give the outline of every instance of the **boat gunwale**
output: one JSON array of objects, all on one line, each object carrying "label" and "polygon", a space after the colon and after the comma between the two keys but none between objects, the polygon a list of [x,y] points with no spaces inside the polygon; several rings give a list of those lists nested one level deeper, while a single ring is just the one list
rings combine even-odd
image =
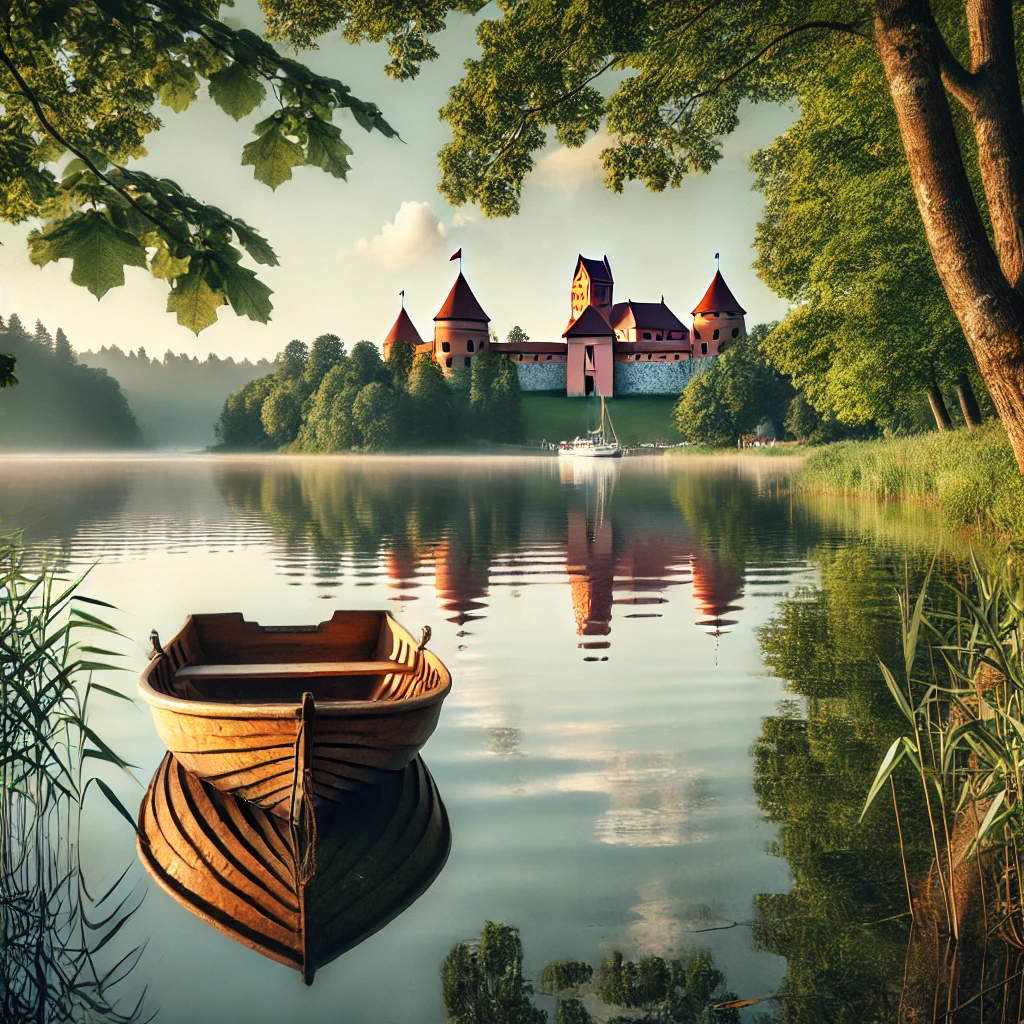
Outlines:
[{"label": "boat gunwale", "polygon": [[[199,700],[165,694],[156,689],[149,680],[157,664],[168,655],[162,651],[153,656],[139,675],[137,682],[138,695],[152,708],[196,718],[221,718],[294,719],[302,706],[301,701],[282,703],[248,703]],[[445,681],[444,685],[426,694],[395,700],[375,701],[371,700],[315,701],[317,716],[342,717],[353,712],[371,715],[397,714],[422,708],[444,700],[452,688],[451,673],[437,655],[425,649],[416,651],[431,664]],[[392,629],[401,632],[412,647],[416,648],[416,642],[404,627],[397,622],[387,609],[377,612],[390,620]],[[188,626],[191,616],[169,643],[173,643]],[[311,682],[322,677],[308,676]],[[393,673],[380,672],[382,677]]]}]

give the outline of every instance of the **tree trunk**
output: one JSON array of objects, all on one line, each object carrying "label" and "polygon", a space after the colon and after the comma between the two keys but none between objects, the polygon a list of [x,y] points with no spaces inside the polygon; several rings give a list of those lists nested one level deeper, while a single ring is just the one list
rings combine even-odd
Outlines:
[{"label": "tree trunk", "polygon": [[[1020,468],[1024,475],[1024,299],[1008,281],[990,242],[965,169],[943,81],[939,55],[945,45],[925,0],[875,0],[875,39],[894,104],[920,210],[936,268],[1006,430]],[[987,145],[997,147],[982,159],[999,161],[998,144],[1011,150],[1010,133],[1021,129],[1004,103],[994,103],[986,120]],[[1009,6],[1009,0],[971,0],[986,27],[986,10]]]},{"label": "tree trunk", "polygon": [[952,428],[952,422],[941,392],[937,384],[933,383],[926,391],[927,397],[939,432]]},{"label": "tree trunk", "polygon": [[981,424],[981,414],[974,391],[967,373],[961,373],[958,378],[956,388],[959,402],[967,427],[972,431]]}]

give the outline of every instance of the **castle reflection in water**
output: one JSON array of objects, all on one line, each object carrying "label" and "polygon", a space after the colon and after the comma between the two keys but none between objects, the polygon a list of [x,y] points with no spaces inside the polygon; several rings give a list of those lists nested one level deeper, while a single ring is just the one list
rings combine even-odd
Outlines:
[{"label": "castle reflection in water", "polygon": [[602,660],[616,619],[660,618],[671,588],[689,587],[693,623],[717,637],[735,626],[745,588],[771,582],[772,566],[801,561],[807,550],[791,550],[793,508],[767,493],[779,487],[779,476],[682,468],[679,459],[651,457],[604,464],[551,458],[433,459],[274,458],[63,463],[47,469],[12,463],[5,488],[6,508],[26,510],[26,545],[79,561],[131,557],[147,550],[271,548],[276,572],[291,585],[313,584],[325,600],[340,601],[338,587],[384,585],[393,602],[435,601],[461,635],[472,622],[486,617],[494,589],[557,583],[571,602],[577,642],[587,659]]}]

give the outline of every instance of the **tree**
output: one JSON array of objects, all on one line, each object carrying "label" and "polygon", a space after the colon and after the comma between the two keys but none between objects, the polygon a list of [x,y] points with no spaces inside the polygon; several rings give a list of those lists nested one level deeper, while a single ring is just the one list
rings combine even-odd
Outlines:
[{"label": "tree", "polygon": [[[114,3],[37,3],[5,5],[5,33],[0,55],[0,217],[13,224],[40,217],[44,226],[29,233],[30,259],[40,265],[67,258],[73,260],[72,280],[98,297],[125,282],[124,267],[145,268],[169,286],[167,309],[196,334],[215,321],[221,305],[261,323],[270,320],[270,290],[240,261],[245,253],[263,267],[278,264],[268,241],[246,223],[185,193],[173,181],[124,166],[144,153],[145,137],[162,126],[153,109],[157,103],[177,113],[192,104],[204,82],[213,101],[235,120],[250,114],[271,94],[278,106],[253,127],[257,138],[242,149],[242,165],[252,166],[255,178],[275,189],[291,178],[295,166],[315,166],[338,178],[346,178],[351,150],[332,121],[335,111],[348,110],[365,130],[396,136],[376,106],[354,97],[346,86],[280,54],[268,41],[246,29],[234,29],[218,19],[218,0],[185,4],[175,0],[118,0]],[[418,19],[381,8],[372,0],[347,5],[349,39],[390,40],[396,59],[422,51]],[[272,16],[273,28],[281,35],[281,19]]]},{"label": "tree", "polygon": [[778,436],[794,393],[791,383],[768,364],[765,352],[765,340],[771,336],[773,325],[755,325],[747,337],[735,343],[716,359],[711,368],[693,379],[682,392],[673,412],[677,429],[692,442],[721,446],[732,444],[743,434],[751,433],[764,422],[770,422]]},{"label": "tree", "polygon": [[370,341],[362,340],[355,344],[349,357],[349,364],[354,378],[361,386],[374,382],[389,383],[391,378],[382,358],[380,349]]},{"label": "tree", "polygon": [[[58,361],[62,363],[67,364],[75,362],[75,353],[67,337],[61,328],[58,328],[54,340],[54,353]],[[140,347],[139,352],[140,358],[145,358],[145,350]]]},{"label": "tree", "polygon": [[353,406],[359,391],[358,385],[352,381],[352,376],[346,363],[339,363],[328,372],[318,388],[310,398],[307,412],[295,442],[296,450],[310,452],[335,452],[346,451],[358,445],[360,437],[353,420]]},{"label": "tree", "polygon": [[395,397],[391,389],[384,384],[376,381],[366,385],[360,390],[352,407],[352,420],[362,437],[363,447],[371,451],[385,451],[391,446],[393,424],[392,419],[395,402]]},{"label": "tree", "polygon": [[401,340],[392,343],[386,363],[389,369],[394,387],[403,390],[407,388],[410,375],[415,357],[415,347],[409,342]]},{"label": "tree", "polygon": [[313,389],[317,388],[329,371],[346,357],[345,349],[339,337],[333,334],[324,334],[315,339],[309,353],[304,372],[306,383]]},{"label": "tree", "polygon": [[430,354],[424,353],[416,356],[410,377],[408,389],[411,401],[414,437],[425,444],[450,442],[452,429],[451,400],[443,372],[440,367]]},{"label": "tree", "polygon": [[308,347],[305,342],[297,339],[288,343],[283,351],[276,357],[279,365],[278,375],[281,380],[300,380],[305,374],[309,354]]},{"label": "tree", "polygon": [[[967,422],[978,415],[968,374],[975,363],[945,294],[929,252],[892,106],[887,100],[885,79],[872,52],[863,47],[838,56],[830,79],[809,84],[803,94],[800,119],[771,146],[755,155],[752,162],[767,205],[757,235],[758,273],[775,291],[795,304],[793,310],[766,340],[772,362],[789,375],[821,414],[854,425],[877,422],[892,429],[912,423],[922,395],[930,401],[939,430],[950,422],[942,392],[961,388]],[[841,81],[855,101],[837,105],[834,95]]]},{"label": "tree", "polygon": [[272,447],[273,443],[262,425],[262,406],[275,384],[274,378],[269,376],[248,382],[231,394],[225,402],[224,408],[215,427],[215,434],[220,448],[231,450],[258,450]]},{"label": "tree", "polygon": [[284,446],[295,440],[301,426],[302,394],[296,382],[288,382],[272,390],[262,404],[260,417],[263,428],[269,438],[278,446]]},{"label": "tree", "polygon": [[35,342],[45,351],[49,353],[53,351],[54,342],[50,333],[40,320],[37,319],[35,326],[34,337]]},{"label": "tree", "polygon": [[506,339],[508,343],[515,344],[521,344],[529,341],[529,337],[520,326],[514,325],[509,331]]}]

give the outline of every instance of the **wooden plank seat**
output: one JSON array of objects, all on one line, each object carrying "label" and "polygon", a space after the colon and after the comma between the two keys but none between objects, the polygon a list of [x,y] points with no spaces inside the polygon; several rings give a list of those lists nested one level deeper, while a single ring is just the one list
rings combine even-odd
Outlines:
[{"label": "wooden plank seat", "polygon": [[415,670],[412,666],[387,660],[368,661],[219,664],[186,664],[176,671],[175,678],[179,680],[208,680],[212,679],[322,677],[378,675],[393,673],[410,673]]}]

